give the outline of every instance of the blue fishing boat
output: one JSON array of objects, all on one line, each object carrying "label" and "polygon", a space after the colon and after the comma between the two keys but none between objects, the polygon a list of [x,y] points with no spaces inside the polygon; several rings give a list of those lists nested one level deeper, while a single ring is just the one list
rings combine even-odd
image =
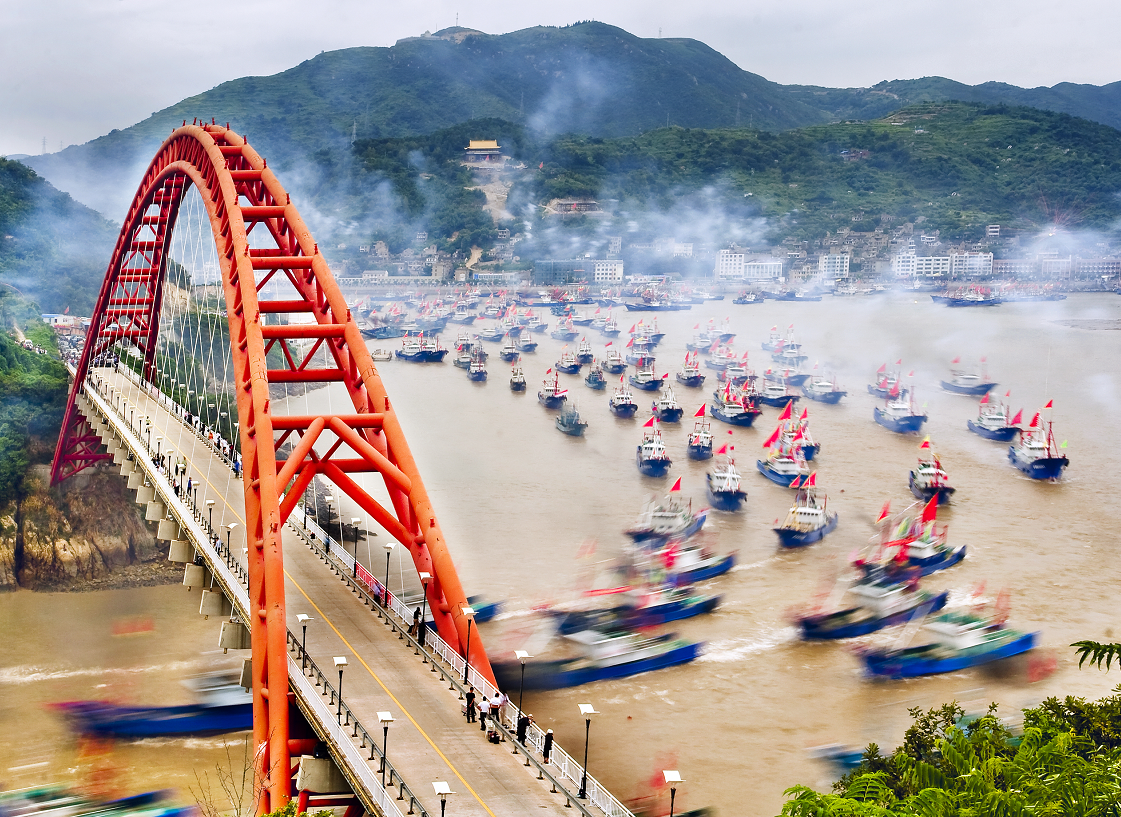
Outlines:
[{"label": "blue fishing boat", "polygon": [[520,355],[520,351],[514,338],[507,332],[500,354],[502,361],[511,362],[517,359]]},{"label": "blue fishing boat", "polygon": [[607,381],[602,367],[593,361],[593,365],[585,378],[585,385],[590,388],[596,390],[605,390]]},{"label": "blue fishing boat", "polygon": [[773,326],[770,330],[768,340],[763,342],[761,346],[764,351],[772,352],[776,350],[779,343],[783,341],[782,335],[779,331],[777,326]]},{"label": "blue fishing boat", "polygon": [[592,363],[594,356],[590,342],[584,336],[579,343],[576,354],[577,360],[582,364]]},{"label": "blue fishing boat", "polygon": [[556,370],[562,373],[569,374],[579,374],[582,367],[574,352],[569,351],[566,346],[562,351],[560,359],[555,365]]},{"label": "blue fishing boat", "polygon": [[636,462],[641,473],[647,476],[658,477],[664,477],[672,463],[661,437],[661,433],[656,418],[652,417],[644,426],[643,439],[636,448]]},{"label": "blue fishing boat", "polygon": [[696,351],[686,355],[685,361],[681,368],[675,375],[677,382],[687,387],[693,388],[702,386],[705,379],[705,375],[701,373],[697,358]]},{"label": "blue fishing boat", "polygon": [[589,630],[635,629],[648,628],[709,613],[719,605],[721,596],[696,592],[690,587],[661,586],[621,587],[613,590],[608,597],[617,602],[606,607],[598,599],[589,606],[587,599],[573,608],[560,607],[549,611],[556,619],[557,631],[563,635]]},{"label": "blue fishing boat", "polygon": [[470,313],[466,305],[462,304],[457,304],[452,315],[447,319],[449,323],[463,325],[470,325],[476,320],[477,315]]},{"label": "blue fishing boat", "polygon": [[638,405],[634,401],[632,395],[623,383],[622,379],[609,400],[609,408],[612,414],[619,418],[628,419],[634,416],[638,409]]},{"label": "blue fishing boat", "polygon": [[668,423],[676,423],[680,421],[683,414],[683,410],[675,396],[672,387],[667,387],[666,389],[652,405],[652,411],[659,422]]},{"label": "blue fishing boat", "polygon": [[582,420],[577,408],[570,404],[566,404],[555,418],[555,425],[557,429],[569,436],[582,436],[588,425],[588,422]]},{"label": "blue fishing boat", "polygon": [[816,473],[812,473],[803,481],[794,480],[790,486],[799,489],[794,502],[782,524],[774,529],[783,547],[790,548],[807,546],[821,539],[836,527],[838,520],[838,513],[827,511],[827,497],[818,497],[816,485]]},{"label": "blue fishing boat", "polygon": [[527,388],[527,382],[520,366],[516,365],[512,367],[510,382],[510,390],[516,392],[524,392]]},{"label": "blue fishing boat", "polygon": [[899,582],[879,572],[864,577],[846,590],[851,602],[832,612],[816,612],[798,616],[797,621],[804,639],[838,639],[858,637],[892,626],[903,624],[944,608],[950,592],[932,593],[918,589],[917,584]]},{"label": "blue fishing boat", "polygon": [[[945,391],[957,394],[975,396],[981,396],[989,393],[998,383],[989,380],[983,368],[981,375],[963,370],[951,369],[951,380],[941,380],[941,386]],[[960,358],[955,358],[951,364],[960,364]],[[983,357],[981,361],[984,367],[985,360]]]},{"label": "blue fishing boat", "polygon": [[691,662],[699,655],[701,644],[677,639],[671,634],[648,637],[631,631],[604,633],[596,631],[583,631],[566,637],[583,648],[580,657],[548,661],[536,659],[527,661],[523,668],[521,662],[491,662],[500,688],[561,689],[601,680],[628,677],[645,672]]},{"label": "blue fishing boat", "polygon": [[838,386],[835,377],[832,381],[822,378],[818,378],[801,386],[802,394],[809,399],[829,404],[837,404],[848,393]]},{"label": "blue fishing boat", "polygon": [[756,418],[762,413],[755,403],[754,399],[740,391],[733,392],[732,388],[729,383],[723,391],[717,391],[709,408],[711,416],[728,424],[743,427],[750,427]]},{"label": "blue fishing boat", "polygon": [[407,336],[403,339],[401,349],[395,350],[395,355],[400,359],[412,362],[425,362],[427,358],[424,351],[421,346],[420,339],[416,337]]},{"label": "blue fishing boat", "polygon": [[522,334],[517,337],[516,342],[519,353],[534,353],[538,347],[538,343],[532,339],[532,337],[526,334]]},{"label": "blue fishing boat", "polygon": [[637,389],[645,391],[657,391],[662,387],[663,379],[654,372],[654,357],[645,357],[637,367],[635,372],[628,378],[631,385]]},{"label": "blue fishing boat", "polygon": [[[1018,425],[1022,418],[1022,412],[1018,412],[1015,417],[1009,420],[1009,406],[1003,403],[992,403],[988,394],[982,397],[979,405],[977,421],[971,420],[966,421],[968,430],[987,439],[1002,442],[1010,442],[1021,430]],[[1010,391],[1005,396],[1010,396]]]},{"label": "blue fishing boat", "polygon": [[552,373],[554,377],[550,380],[546,375],[542,388],[538,394],[539,401],[546,409],[558,409],[567,399],[567,389],[561,389],[559,386],[559,378],[556,372],[550,370],[546,374]]},{"label": "blue fishing boat", "polygon": [[928,419],[927,415],[918,413],[914,408],[913,394],[910,389],[905,389],[900,393],[897,385],[893,394],[889,394],[883,408],[875,407],[873,414],[875,422],[893,432],[902,434],[919,432],[923,424]]},{"label": "blue fishing boat", "polygon": [[760,391],[758,399],[761,403],[774,407],[781,408],[794,403],[800,399],[799,396],[789,391],[784,384],[772,381],[766,381],[763,389]]},{"label": "blue fishing boat", "polygon": [[609,348],[604,357],[603,366],[605,372],[611,374],[623,374],[626,370],[627,364],[623,356],[619,351]]},{"label": "blue fishing boat", "polygon": [[652,354],[652,347],[648,345],[633,345],[630,351],[627,352],[625,359],[628,364],[636,366],[642,366],[648,364],[652,365],[654,358]]},{"label": "blue fishing boat", "polygon": [[788,290],[777,294],[773,297],[777,301],[808,302],[818,302],[822,300],[822,296],[813,294],[803,290]]},{"label": "blue fishing boat", "polygon": [[693,460],[705,460],[711,458],[713,454],[713,436],[711,432],[710,424],[705,417],[705,408],[703,404],[695,415],[697,419],[693,429],[687,437],[687,456]]},{"label": "blue fishing boat", "polygon": [[691,501],[684,504],[679,497],[680,477],[662,502],[652,500],[646,504],[632,525],[624,531],[629,536],[637,543],[646,545],[666,543],[670,538],[685,540],[702,529],[707,519],[707,508],[693,512]]},{"label": "blue fishing boat", "polygon": [[1027,652],[1034,648],[1037,634],[1020,632],[1006,627],[1000,617],[982,615],[961,611],[943,612],[927,619],[921,627],[933,638],[930,642],[919,646],[898,648],[865,648],[861,650],[861,657],[870,675],[899,679],[959,671]]},{"label": "blue fishing boat", "polygon": [[786,368],[777,370],[769,368],[764,372],[764,379],[769,382],[773,382],[782,384],[788,387],[801,387],[811,378],[810,374],[801,372],[796,368]]},{"label": "blue fishing boat", "polygon": [[485,366],[485,359],[484,354],[480,348],[477,348],[472,351],[470,364],[467,372],[469,380],[476,382],[486,381],[488,376]]},{"label": "blue fishing boat", "polygon": [[[1022,430],[1019,441],[1009,447],[1009,459],[1012,464],[1032,479],[1044,479],[1057,480],[1069,463],[1069,459],[1061,453],[1060,447],[1056,445],[1052,430],[1052,421],[1041,421],[1041,413],[1037,412],[1028,427]],[[1049,410],[1052,405],[1050,400],[1044,408]]]},{"label": "blue fishing boat", "polygon": [[937,524],[937,499],[933,498],[922,507],[921,514],[915,513],[916,503],[893,517],[889,517],[890,503],[886,503],[877,522],[881,530],[880,542],[875,546],[875,553],[857,558],[857,564],[865,568],[880,567],[903,580],[916,571],[921,577],[954,566],[966,557],[966,545],[951,546],[948,542],[948,528]]},{"label": "blue fishing boat", "polygon": [[[869,393],[876,397],[885,398],[893,391],[900,381],[900,370],[898,369],[894,372],[888,372],[886,363],[880,366],[876,372],[876,378],[874,384],[869,384],[867,388]],[[901,367],[901,360],[898,360],[896,365]]]},{"label": "blue fishing boat", "polygon": [[456,354],[453,358],[453,366],[466,370],[470,367],[472,357],[470,349],[460,346],[456,346]]},{"label": "blue fishing boat", "polygon": [[735,563],[735,552],[722,554],[702,544],[674,539],[665,546],[662,555],[667,571],[674,576],[677,584],[696,583],[708,580],[729,572]]},{"label": "blue fishing boat", "polygon": [[505,327],[496,324],[495,326],[488,328],[481,329],[478,334],[480,340],[491,342],[497,342],[502,340],[506,333]]},{"label": "blue fishing boat", "polygon": [[620,330],[617,319],[609,314],[601,330],[600,330],[603,335],[609,337],[616,337],[620,335]]},{"label": "blue fishing boat", "polygon": [[718,460],[713,471],[706,473],[706,483],[708,499],[716,509],[733,512],[738,511],[747,495],[740,487],[740,475],[735,467],[733,454],[726,443],[716,454],[722,455],[722,459]]},{"label": "blue fishing boat", "polygon": [[564,324],[560,324],[557,329],[553,330],[550,334],[551,337],[558,340],[569,341],[574,340],[579,334],[576,330],[572,322],[571,318],[568,318]]},{"label": "blue fishing boat", "polygon": [[911,492],[918,499],[926,502],[936,497],[938,504],[947,504],[956,490],[951,484],[938,456],[934,451],[928,436],[920,446],[918,465],[909,474],[908,481]]},{"label": "blue fishing boat", "polygon": [[746,305],[763,303],[764,299],[760,294],[752,291],[746,291],[741,293],[731,301],[732,303],[738,305]]}]

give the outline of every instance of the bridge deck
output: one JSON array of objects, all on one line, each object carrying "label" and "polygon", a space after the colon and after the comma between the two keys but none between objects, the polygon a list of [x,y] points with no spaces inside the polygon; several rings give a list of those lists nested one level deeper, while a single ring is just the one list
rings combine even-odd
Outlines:
[{"label": "bridge deck", "polygon": [[[395,719],[389,730],[387,756],[430,814],[440,814],[440,804],[430,783],[445,780],[456,794],[447,806],[454,815],[508,815],[533,813],[578,814],[565,806],[565,795],[551,793],[548,780],[538,780],[509,743],[490,744],[476,725],[465,723],[458,695],[434,673],[289,529],[285,527],[286,606],[290,630],[300,633],[296,615],[304,612],[316,619],[307,629],[308,655],[330,674],[333,656],[347,656],[349,663],[344,673],[343,699],[370,732],[382,737],[376,712],[389,711]],[[197,504],[206,519],[205,501],[213,499],[213,527],[226,540],[225,524],[239,523],[230,535],[232,550],[244,562],[244,501],[242,484],[212,448],[167,409],[122,375],[106,368],[96,373],[128,399],[134,429],[138,429],[141,415],[152,418],[151,450],[186,459],[189,475],[197,486]]]}]

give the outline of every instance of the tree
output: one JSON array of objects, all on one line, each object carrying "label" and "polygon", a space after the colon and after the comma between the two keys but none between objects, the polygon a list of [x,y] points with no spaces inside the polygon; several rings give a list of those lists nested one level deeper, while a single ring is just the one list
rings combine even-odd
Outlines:
[{"label": "tree", "polygon": [[1095,665],[1100,669],[1104,660],[1107,672],[1115,658],[1121,667],[1121,644],[1115,643],[1105,644],[1093,641],[1085,640],[1071,644],[1080,657],[1079,668],[1088,661],[1091,665]]}]

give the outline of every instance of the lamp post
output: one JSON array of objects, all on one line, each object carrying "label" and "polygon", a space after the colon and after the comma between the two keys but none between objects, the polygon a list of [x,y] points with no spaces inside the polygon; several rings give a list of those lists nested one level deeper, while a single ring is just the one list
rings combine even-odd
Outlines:
[{"label": "lamp post", "polygon": [[354,528],[354,549],[353,554],[354,560],[352,568],[352,577],[356,577],[356,570],[358,562],[357,557],[357,551],[359,535],[358,522],[360,522],[361,518],[356,517],[351,519],[351,523]]},{"label": "lamp post", "polygon": [[454,794],[457,792],[452,791],[446,782],[433,782],[432,785],[436,795],[440,796],[441,804],[441,817],[445,817],[446,799],[448,795]]},{"label": "lamp post", "polygon": [[326,531],[326,527],[329,526],[331,517],[333,514],[332,506],[335,497],[331,494],[326,494],[325,499],[328,509],[328,518],[325,525],[320,525],[325,534],[325,541],[324,545],[329,549],[329,545],[330,539],[329,532]]},{"label": "lamp post", "polygon": [[386,567],[385,580],[383,588],[383,606],[388,614],[388,606],[389,592],[388,583],[389,579],[390,559],[391,554],[394,548],[395,542],[388,541],[382,545],[386,551]]},{"label": "lamp post", "polygon": [[150,455],[151,451],[151,422],[150,417],[146,416],[142,418],[142,424],[144,427],[146,435],[146,450]]},{"label": "lamp post", "polygon": [[338,669],[339,677],[338,699],[337,712],[337,721],[341,724],[342,691],[343,675],[344,668],[347,666],[347,658],[344,656],[337,656],[333,658],[334,666]]},{"label": "lamp post", "polygon": [[383,749],[381,761],[381,782],[384,789],[385,786],[386,753],[387,749],[387,737],[390,725],[394,720],[390,712],[386,711],[379,711],[377,715],[383,729]]},{"label": "lamp post", "polygon": [[519,661],[521,666],[520,671],[519,700],[518,708],[520,717],[524,712],[523,702],[524,690],[524,676],[526,659],[532,657],[528,652],[521,650],[516,650],[514,654]]},{"label": "lamp post", "polygon": [[209,516],[208,517],[208,530],[211,534],[213,531],[213,508],[216,500],[211,499],[207,499],[205,503],[207,507]]},{"label": "lamp post", "polygon": [[420,572],[419,577],[421,581],[423,590],[422,603],[422,612],[418,636],[418,641],[422,649],[425,644],[426,618],[426,613],[427,591],[428,583],[431,579],[431,574],[427,572]]},{"label": "lamp post", "polygon": [[297,614],[297,621],[301,624],[302,628],[301,650],[302,656],[302,669],[306,671],[307,662],[306,641],[306,635],[308,622],[315,620],[308,614]]},{"label": "lamp post", "polygon": [[670,786],[671,795],[669,817],[673,817],[674,809],[674,802],[677,785],[684,782],[677,770],[663,770],[664,781]]},{"label": "lamp post", "polygon": [[468,628],[466,650],[464,658],[465,663],[463,680],[465,684],[469,684],[468,677],[468,671],[470,667],[469,661],[470,655],[471,631],[471,625],[475,612],[470,606],[462,606],[461,611],[462,615],[467,618],[468,623],[467,630]]},{"label": "lamp post", "polygon": [[155,439],[156,441],[157,451],[156,453],[157,461],[160,457],[161,452],[162,436],[157,435]]},{"label": "lamp post", "polygon": [[232,522],[226,525],[227,533],[227,543],[226,554],[227,562],[232,558],[231,543],[231,535],[234,529],[238,526],[238,522]]},{"label": "lamp post", "polygon": [[587,771],[591,716],[598,713],[591,704],[581,703],[579,707],[581,714],[585,717],[586,725],[585,748],[583,770],[580,790],[578,794],[578,798],[583,799],[587,799]]}]

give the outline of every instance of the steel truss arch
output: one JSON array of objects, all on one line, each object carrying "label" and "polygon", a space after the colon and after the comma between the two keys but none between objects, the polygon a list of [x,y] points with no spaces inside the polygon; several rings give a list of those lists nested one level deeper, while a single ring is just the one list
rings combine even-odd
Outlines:
[{"label": "steel truss arch", "polygon": [[[144,380],[152,380],[170,242],[184,194],[192,184],[199,191],[208,215],[218,255],[229,329],[241,447],[250,584],[254,723],[260,813],[276,810],[289,799],[287,660],[282,527],[316,475],[324,475],[410,551],[417,572],[428,572],[427,597],[438,631],[449,644],[470,645],[470,663],[494,681],[480,637],[468,638],[470,622],[461,612],[467,601],[418,469],[382,381],[329,268],[295,206],[263,158],[238,133],[214,123],[184,124],[160,146],[144,175],[126,217],[110,261],[67,403],[51,477],[55,484],[103,459],[75,400],[91,368],[118,343],[130,344],[142,355]],[[353,411],[335,414],[299,416],[274,413],[270,405],[270,383],[343,383]],[[348,475],[370,471],[381,474],[391,502],[387,509]],[[298,295],[290,300],[267,300],[261,289],[278,274],[291,283]],[[265,228],[277,246],[267,249],[251,248],[248,233],[258,225]],[[275,348],[285,365],[270,370],[268,354]],[[296,350],[294,341],[311,342],[311,352]]]}]

